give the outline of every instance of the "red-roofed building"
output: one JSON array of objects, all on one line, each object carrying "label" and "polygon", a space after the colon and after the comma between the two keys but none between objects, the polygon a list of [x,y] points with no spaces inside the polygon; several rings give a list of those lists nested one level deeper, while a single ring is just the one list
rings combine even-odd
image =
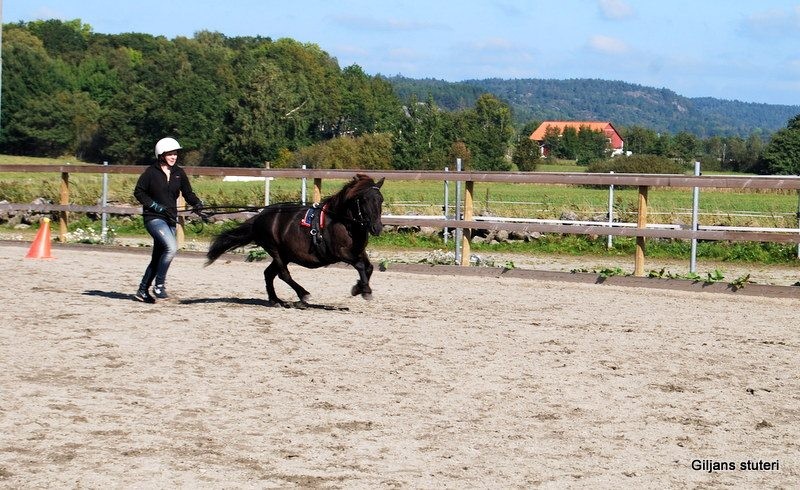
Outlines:
[{"label": "red-roofed building", "polygon": [[549,150],[543,145],[545,136],[549,128],[556,128],[562,135],[565,128],[574,128],[577,132],[582,128],[587,128],[593,131],[602,131],[609,139],[612,155],[618,155],[624,153],[624,142],[619,133],[610,122],[584,121],[545,121],[530,135],[530,139],[538,143],[540,150],[542,156],[547,156]]}]

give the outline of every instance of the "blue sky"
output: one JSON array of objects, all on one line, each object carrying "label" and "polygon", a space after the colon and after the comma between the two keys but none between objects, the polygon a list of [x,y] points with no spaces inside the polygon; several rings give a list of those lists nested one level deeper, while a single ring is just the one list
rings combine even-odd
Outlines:
[{"label": "blue sky", "polygon": [[217,31],[229,37],[241,36],[288,37],[304,43],[316,43],[343,66],[358,64],[368,73],[454,81],[488,78],[594,78],[623,81],[672,90],[687,97],[712,97],[750,102],[800,105],[800,1],[778,0],[459,0],[395,1],[233,0],[225,1],[189,0],[2,0],[3,23],[55,18],[63,20],[80,19],[99,33],[141,32],[168,37],[191,36],[199,30]]}]

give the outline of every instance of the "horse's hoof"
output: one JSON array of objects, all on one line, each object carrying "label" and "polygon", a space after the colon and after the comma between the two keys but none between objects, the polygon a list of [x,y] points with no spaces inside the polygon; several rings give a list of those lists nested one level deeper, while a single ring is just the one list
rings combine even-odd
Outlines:
[{"label": "horse's hoof", "polygon": [[362,293],[361,295],[363,299],[368,300],[372,300],[372,294],[370,293]]},{"label": "horse's hoof", "polygon": [[281,300],[268,300],[266,305],[269,307],[284,307],[285,303]]},{"label": "horse's hoof", "polygon": [[311,297],[310,294],[303,295],[305,296],[300,297],[300,302],[304,304],[308,304],[310,300]]},{"label": "horse's hoof", "polygon": [[361,288],[358,286],[360,285],[354,285],[351,289],[351,294],[352,296],[356,296],[361,293]]}]

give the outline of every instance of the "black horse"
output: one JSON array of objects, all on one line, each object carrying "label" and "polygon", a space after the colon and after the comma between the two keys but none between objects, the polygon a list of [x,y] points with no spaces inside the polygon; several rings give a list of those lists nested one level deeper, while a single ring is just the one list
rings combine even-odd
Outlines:
[{"label": "black horse", "polygon": [[292,287],[303,303],[308,301],[309,293],[292,278],[287,267],[292,262],[307,268],[317,268],[339,262],[344,262],[353,266],[359,272],[359,279],[351,291],[352,296],[360,294],[366,299],[371,299],[371,290],[369,282],[373,269],[366,252],[369,234],[380,235],[383,226],[381,220],[383,197],[380,191],[384,178],[376,182],[365,174],[358,174],[339,191],[316,206],[306,206],[295,204],[277,204],[269,206],[237,227],[224,232],[215,237],[208,250],[206,265],[210,265],[225,252],[252,243],[260,246],[274,259],[264,271],[267,294],[271,305],[281,305],[285,303],[276,296],[273,282],[276,276]]}]

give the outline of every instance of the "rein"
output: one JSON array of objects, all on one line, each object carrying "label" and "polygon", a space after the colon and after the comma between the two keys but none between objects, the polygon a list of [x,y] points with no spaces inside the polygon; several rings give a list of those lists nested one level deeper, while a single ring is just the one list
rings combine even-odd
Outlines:
[{"label": "rein", "polygon": [[[228,214],[240,212],[258,212],[265,208],[264,207],[250,206],[231,206],[223,205],[221,206],[204,206],[200,212],[196,213],[200,219],[200,226],[195,228],[195,233],[200,233],[204,228],[206,223],[210,222],[211,217],[221,214]],[[195,212],[191,210],[185,210],[188,211]]]},{"label": "rein", "polygon": [[[284,203],[275,203],[269,206],[254,206],[226,205],[206,206],[201,209],[206,218],[221,214],[230,214],[240,212],[253,212],[258,213],[272,206],[279,206],[281,210],[295,205],[299,210],[310,206],[299,203],[288,202]],[[334,217],[340,221],[357,225],[363,228],[368,228],[371,224],[371,220],[365,217],[361,206],[362,196],[355,197],[355,211],[356,217],[351,217],[328,208],[326,212],[329,216]],[[379,186],[371,186],[372,189],[379,190]]]},{"label": "rein", "polygon": [[203,213],[209,216],[212,216],[220,214],[228,214],[238,212],[259,212],[266,208],[263,206],[249,206],[227,205],[222,205],[218,206],[204,206],[202,209]]}]

